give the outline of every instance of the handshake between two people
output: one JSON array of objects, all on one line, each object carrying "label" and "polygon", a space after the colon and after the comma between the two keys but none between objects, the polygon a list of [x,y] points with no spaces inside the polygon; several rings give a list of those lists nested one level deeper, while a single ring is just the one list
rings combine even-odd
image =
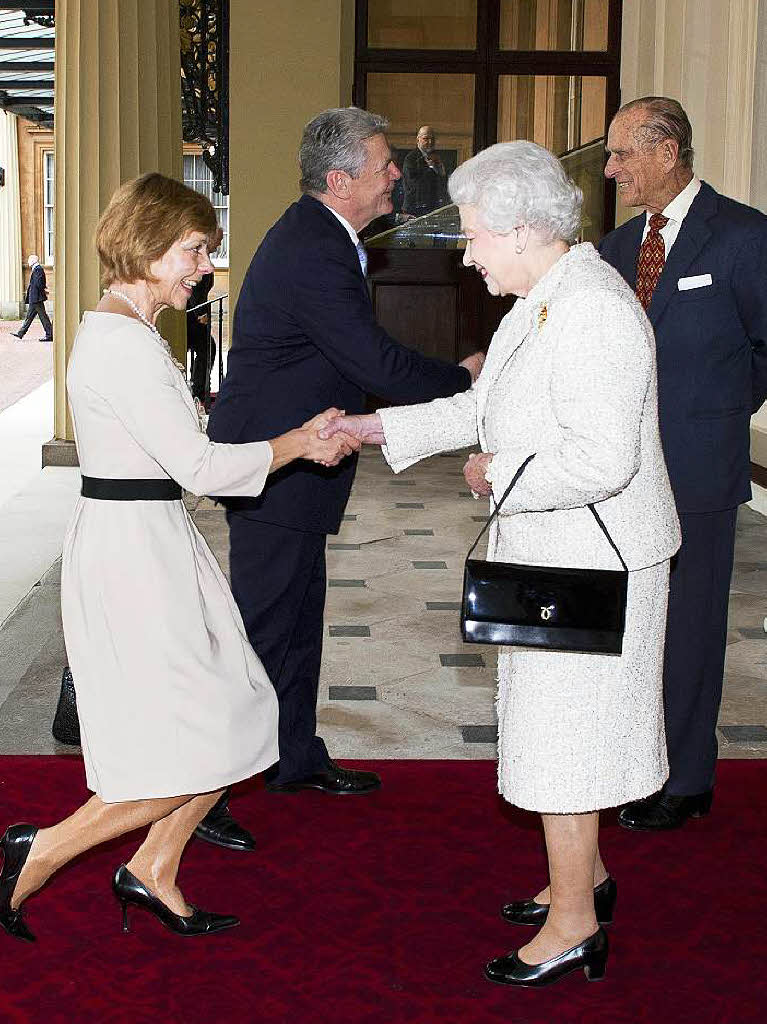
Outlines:
[{"label": "handshake between two people", "polygon": [[[340,413],[327,420],[319,430],[319,439],[324,440],[342,439],[343,443],[353,447],[356,451],[364,444],[386,445],[386,440],[381,419],[378,413],[347,416]],[[489,496],[492,492],[492,486],[485,476],[494,455],[488,452],[478,452],[470,455],[463,468],[464,477],[474,496]]]},{"label": "handshake between two people", "polygon": [[[345,416],[346,411],[331,407],[306,422],[294,433],[299,435],[301,448],[300,457],[328,467],[336,466],[342,459],[360,450],[363,443],[385,445],[385,439],[380,418],[377,414]],[[468,370],[473,384],[481,372],[485,358],[483,351],[478,351],[467,357],[459,364]],[[272,468],[279,468],[278,461],[276,457]]]}]

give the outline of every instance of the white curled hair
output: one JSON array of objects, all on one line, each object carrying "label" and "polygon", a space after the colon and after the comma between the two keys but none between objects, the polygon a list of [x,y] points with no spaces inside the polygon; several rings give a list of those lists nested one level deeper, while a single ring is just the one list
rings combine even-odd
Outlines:
[{"label": "white curled hair", "polygon": [[555,240],[573,241],[578,234],[581,224],[582,191],[566,174],[559,160],[550,151],[532,142],[519,140],[490,146],[459,166],[450,177],[448,185],[451,198],[456,204],[476,206],[481,221],[492,233],[508,235],[518,226],[524,224],[534,231],[542,243],[547,244]]}]

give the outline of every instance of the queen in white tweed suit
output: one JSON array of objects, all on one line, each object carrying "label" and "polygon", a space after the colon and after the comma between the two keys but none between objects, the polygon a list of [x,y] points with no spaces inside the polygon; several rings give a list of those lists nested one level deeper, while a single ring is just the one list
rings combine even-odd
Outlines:
[{"label": "queen in white tweed suit", "polygon": [[662,666],[670,558],[680,545],[680,531],[659,437],[654,335],[643,309],[624,281],[590,244],[569,245],[579,226],[581,194],[550,153],[532,143],[520,142],[494,145],[459,168],[450,180],[451,196],[459,205],[467,246],[464,263],[479,270],[491,292],[521,296],[493,337],[484,367],[472,391],[412,407],[380,409],[377,415],[336,421],[361,439],[382,443],[385,456],[395,473],[430,455],[478,444],[483,452],[470,458],[464,470],[473,490],[499,499],[527,456],[536,454],[509,495],[490,538],[488,558],[502,561],[609,569],[620,568],[620,562],[586,506],[593,502],[629,569],[625,637],[621,656],[500,648],[497,697],[499,790],[508,801],[543,814],[551,885],[535,898],[504,907],[506,918],[524,924],[549,919],[534,941],[517,954],[491,962],[486,971],[492,980],[516,983],[530,964],[538,966],[584,939],[599,947],[596,916],[600,894],[612,905],[616,890],[602,862],[597,844],[598,810],[656,793],[668,775],[662,701]]}]

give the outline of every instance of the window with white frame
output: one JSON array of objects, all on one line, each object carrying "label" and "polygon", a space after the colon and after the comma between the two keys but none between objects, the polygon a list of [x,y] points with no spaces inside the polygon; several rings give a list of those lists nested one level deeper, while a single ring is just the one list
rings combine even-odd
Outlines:
[{"label": "window with white frame", "polygon": [[185,154],[183,159],[184,169],[184,183],[189,187],[206,195],[214,207],[219,225],[223,231],[223,240],[217,252],[211,259],[215,267],[229,267],[229,197],[213,190],[212,174],[200,154]]},{"label": "window with white frame", "polygon": [[54,226],[55,172],[54,155],[53,151],[45,151],[43,157],[43,264],[52,266],[54,262],[54,247],[55,243]]}]

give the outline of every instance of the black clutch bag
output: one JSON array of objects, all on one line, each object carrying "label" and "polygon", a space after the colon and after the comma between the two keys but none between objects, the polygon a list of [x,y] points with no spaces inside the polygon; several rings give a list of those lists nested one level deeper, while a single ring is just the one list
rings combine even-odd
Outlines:
[{"label": "black clutch bag", "polygon": [[55,739],[63,744],[74,745],[80,745],[80,731],[75,691],[72,673],[67,665],[63,671],[59,698],[52,727],[52,733]]},{"label": "black clutch bag", "polygon": [[621,654],[625,622],[628,570],[619,551],[593,505],[588,506],[621,563],[623,571],[580,568],[566,568],[486,561],[470,558],[478,543],[499,513],[503,503],[534,455],[530,455],[520,467],[469,551],[465,564],[461,614],[461,632],[465,642],[501,644],[564,651],[615,654]]}]

